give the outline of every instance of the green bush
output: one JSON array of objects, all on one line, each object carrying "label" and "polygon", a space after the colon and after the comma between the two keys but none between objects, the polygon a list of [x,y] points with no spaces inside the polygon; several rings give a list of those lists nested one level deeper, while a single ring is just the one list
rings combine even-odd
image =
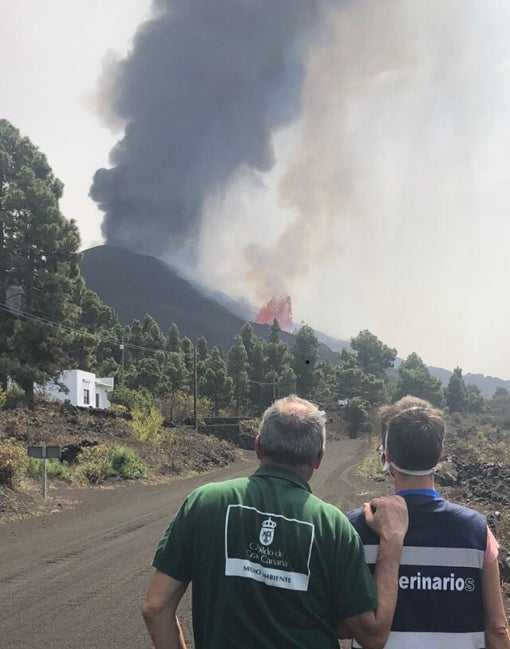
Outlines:
[{"label": "green bush", "polygon": [[135,479],[147,476],[147,468],[143,461],[132,451],[126,448],[117,446],[98,445],[91,447],[85,448],[78,457],[78,465],[76,469],[77,474],[84,477],[90,484],[97,484],[111,477],[119,477],[125,479]]},{"label": "green bush", "polygon": [[83,449],[77,458],[77,463],[76,472],[79,476],[83,476],[89,483],[96,484],[116,475],[111,464],[111,447],[104,445],[98,445]]},{"label": "green bush", "polygon": [[41,471],[41,461],[34,458],[29,458],[28,464],[26,470],[27,475],[31,478],[35,479],[40,477]]},{"label": "green bush", "polygon": [[13,489],[18,478],[25,474],[28,463],[28,457],[26,448],[18,442],[10,439],[4,439],[0,441],[0,485]]},{"label": "green bush", "polygon": [[133,450],[122,447],[114,447],[112,454],[112,466],[113,468],[119,476],[125,479],[136,479],[146,477],[147,473],[147,468],[144,462],[138,457]]},{"label": "green bush", "polygon": [[182,391],[176,390],[158,401],[158,406],[165,420],[178,425],[187,419],[192,419],[194,414],[194,396]]},{"label": "green bush", "polygon": [[115,413],[120,415],[124,415],[128,412],[128,408],[124,405],[123,404],[119,404],[113,403],[115,404],[111,404],[110,410]]},{"label": "green bush", "polygon": [[[46,462],[46,474],[48,479],[59,479],[67,482],[71,482],[73,477],[73,473],[67,462],[62,462],[57,459],[48,459]],[[27,475],[32,478],[36,479],[41,477],[42,465],[42,461],[35,458],[29,458],[27,469]]]},{"label": "green bush", "polygon": [[132,412],[135,410],[149,411],[154,402],[152,395],[146,390],[142,388],[137,390],[129,388],[124,385],[118,385],[109,396],[109,400],[112,406],[122,406],[125,408],[125,412]]},{"label": "green bush", "polygon": [[4,402],[3,409],[8,410],[14,410],[20,407],[26,407],[26,397],[24,391],[15,385],[13,385],[7,389],[6,393],[6,397]]},{"label": "green bush", "polygon": [[132,416],[131,427],[138,441],[149,444],[153,446],[157,446],[162,443],[163,438],[161,429],[164,419],[160,411],[155,407],[151,407],[149,411],[140,410],[136,409],[132,411]]}]

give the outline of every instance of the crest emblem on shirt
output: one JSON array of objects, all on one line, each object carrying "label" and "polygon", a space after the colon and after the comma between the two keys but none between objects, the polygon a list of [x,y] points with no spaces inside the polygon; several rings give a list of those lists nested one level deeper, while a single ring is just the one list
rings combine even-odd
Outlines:
[{"label": "crest emblem on shirt", "polygon": [[259,540],[261,544],[265,546],[269,546],[273,542],[274,536],[274,531],[277,525],[278,524],[269,517],[269,518],[263,521],[261,527],[259,535]]}]

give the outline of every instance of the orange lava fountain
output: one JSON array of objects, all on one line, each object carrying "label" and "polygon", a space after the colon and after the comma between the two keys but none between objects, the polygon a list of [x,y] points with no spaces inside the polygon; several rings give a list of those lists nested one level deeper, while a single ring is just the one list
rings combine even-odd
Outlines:
[{"label": "orange lava fountain", "polygon": [[282,330],[288,332],[292,333],[294,328],[292,321],[292,304],[290,296],[286,295],[280,295],[282,296],[272,298],[266,305],[261,308],[256,321],[259,324],[272,324],[273,320],[277,320]]}]

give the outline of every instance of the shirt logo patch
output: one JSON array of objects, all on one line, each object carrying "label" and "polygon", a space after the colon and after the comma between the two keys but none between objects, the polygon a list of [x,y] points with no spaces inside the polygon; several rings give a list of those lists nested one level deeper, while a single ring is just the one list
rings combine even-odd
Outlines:
[{"label": "shirt logo patch", "polygon": [[260,511],[252,507],[241,505],[230,505],[227,509],[225,521],[225,575],[246,578],[274,587],[297,591],[307,591],[310,573],[310,560],[315,531],[313,523],[289,518],[278,514]]},{"label": "shirt logo patch", "polygon": [[274,534],[277,524],[270,517],[262,522],[259,537],[259,541],[265,546],[270,546],[274,539]]}]

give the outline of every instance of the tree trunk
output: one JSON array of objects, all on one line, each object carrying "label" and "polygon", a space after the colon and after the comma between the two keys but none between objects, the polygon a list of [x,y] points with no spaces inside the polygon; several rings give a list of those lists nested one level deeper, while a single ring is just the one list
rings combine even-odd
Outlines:
[{"label": "tree trunk", "polygon": [[32,382],[26,381],[20,386],[25,394],[25,399],[27,407],[31,410],[35,409],[34,408],[34,386]]},{"label": "tree trunk", "polygon": [[[3,200],[4,202],[4,178],[0,176],[0,301],[2,305],[6,305],[7,295],[7,255],[5,250],[4,213]],[[7,336],[7,319],[11,316],[3,309],[0,313],[0,355],[5,354],[7,350],[6,348]],[[7,390],[8,379],[7,372],[0,372],[0,387]]]}]

